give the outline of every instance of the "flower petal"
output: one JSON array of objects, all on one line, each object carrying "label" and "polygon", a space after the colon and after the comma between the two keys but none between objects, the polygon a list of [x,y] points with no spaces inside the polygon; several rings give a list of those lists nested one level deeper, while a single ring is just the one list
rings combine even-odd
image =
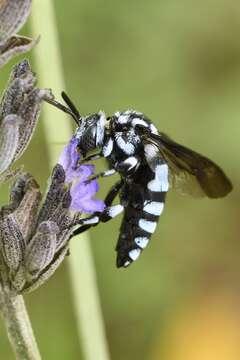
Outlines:
[{"label": "flower petal", "polygon": [[77,150],[78,140],[74,137],[73,137],[70,142],[70,153],[71,161],[71,165],[73,169],[77,167],[77,164],[80,158],[80,154]]},{"label": "flower petal", "polygon": [[79,177],[83,181],[85,181],[89,176],[93,174],[94,170],[94,165],[80,165],[79,167],[78,163],[80,159],[80,155],[78,151],[77,150],[78,141],[74,136],[70,141],[67,146],[65,146],[60,156],[58,164],[59,163],[64,168],[66,176],[66,183],[71,183],[74,179]]},{"label": "flower petal", "polygon": [[81,208],[81,205],[84,200],[89,199],[93,196],[95,195],[98,190],[98,185],[96,181],[92,181],[89,183],[79,182],[71,187],[71,198],[72,196],[71,209],[72,207],[79,208],[77,207]]},{"label": "flower petal", "polygon": [[82,205],[82,212],[84,213],[91,214],[95,212],[102,212],[104,210],[105,206],[104,202],[102,200],[98,199],[89,199],[85,201],[84,201]]},{"label": "flower petal", "polygon": [[93,199],[92,198],[97,192],[99,188],[99,186],[96,180],[95,180],[88,183],[82,183],[80,182],[73,186],[72,185],[71,192],[72,201],[71,204],[70,209],[76,211],[87,213],[92,213],[96,211],[101,211],[103,210],[105,206],[103,202],[101,200]]},{"label": "flower petal", "polygon": [[64,168],[66,174],[66,170],[69,166],[70,162],[70,152],[69,145],[68,145],[64,147],[60,155],[58,163],[59,164]]},{"label": "flower petal", "polygon": [[76,171],[77,171],[76,174],[80,177],[82,182],[88,179],[88,177],[94,174],[94,172],[95,166],[90,164],[86,164],[88,165],[80,165]]},{"label": "flower petal", "polygon": [[89,182],[85,181],[94,173],[95,166],[90,164],[79,165],[80,155],[77,150],[78,140],[73,136],[68,145],[64,147],[59,159],[59,164],[63,167],[66,176],[65,183],[72,183],[70,189],[71,201],[70,210],[79,212],[92,213],[96,211],[102,211],[105,206],[104,202],[100,200],[95,200],[91,198],[97,193],[99,187],[97,181],[93,180]]}]

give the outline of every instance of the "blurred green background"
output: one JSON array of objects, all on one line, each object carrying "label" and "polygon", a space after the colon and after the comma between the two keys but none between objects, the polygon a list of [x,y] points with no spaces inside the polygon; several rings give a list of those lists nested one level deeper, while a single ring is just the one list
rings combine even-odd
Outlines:
[{"label": "blurred green background", "polygon": [[[126,270],[116,270],[114,250],[121,218],[100,226],[90,232],[108,341],[112,360],[144,359],[149,360],[240,360],[239,261],[240,246],[239,237],[239,185],[240,73],[240,3],[232,0],[203,0],[197,3],[189,0],[109,1],[54,1],[55,5],[67,91],[83,114],[103,110],[108,114],[121,109],[134,108],[147,114],[159,128],[176,140],[206,155],[222,166],[235,185],[234,191],[226,198],[220,200],[192,199],[170,191],[165,209],[151,243],[139,260]],[[25,297],[37,339],[44,359],[74,360],[83,358],[77,336],[69,283],[67,259],[50,281],[35,292]],[[49,174],[47,154],[40,120],[36,134],[21,162],[36,177],[44,190]],[[2,322],[0,326],[0,358],[6,360],[13,358]],[[17,60],[13,60],[0,74],[0,83],[2,91],[11,67]],[[116,178],[101,181],[101,197]],[[7,202],[7,187],[3,187],[1,194],[2,203]],[[52,87],[48,82],[44,87]],[[56,109],[56,128],[58,113]]]}]

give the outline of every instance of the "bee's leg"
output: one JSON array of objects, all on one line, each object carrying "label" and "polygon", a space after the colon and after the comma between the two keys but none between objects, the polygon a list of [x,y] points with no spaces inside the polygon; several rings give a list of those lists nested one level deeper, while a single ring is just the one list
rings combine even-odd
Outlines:
[{"label": "bee's leg", "polygon": [[80,164],[86,163],[86,162],[95,160],[99,159],[103,157],[102,153],[96,153],[98,154],[93,154],[80,160],[79,163]]},{"label": "bee's leg", "polygon": [[124,184],[123,180],[119,180],[113,185],[106,196],[104,200],[104,202],[106,206],[107,207],[111,206],[114,200],[118,194],[120,190],[123,186]]},{"label": "bee's leg", "polygon": [[118,170],[114,169],[113,168],[99,173],[100,174],[97,174],[85,181],[87,183],[91,182],[91,181],[99,178],[106,177],[110,176],[114,174],[118,171],[126,175],[130,173],[131,172],[135,172],[137,169],[140,163],[138,157],[134,156],[131,156],[129,157],[123,161],[118,163],[116,167],[117,169]]},{"label": "bee's leg", "polygon": [[134,173],[138,168],[140,164],[140,160],[138,156],[130,156],[121,162],[119,162],[116,166],[117,171],[121,173],[123,176],[127,176],[130,174]]},{"label": "bee's leg", "polygon": [[85,183],[88,183],[94,180],[99,178],[106,177],[110,176],[116,173],[116,170],[114,169],[110,169],[105,171],[104,171],[97,174],[91,177],[87,180],[86,179]]},{"label": "bee's leg", "polygon": [[117,171],[123,174],[127,175],[136,171],[139,166],[140,162],[139,158],[136,156],[131,156],[120,162],[116,165],[116,169],[111,169],[101,172],[100,173],[95,175],[87,180],[86,181],[87,183],[99,178],[106,177],[110,176],[116,173]]},{"label": "bee's leg", "polygon": [[81,226],[73,231],[72,235],[71,233],[71,238],[87,230],[92,227],[97,225],[101,222],[106,222],[110,220],[119,214],[123,211],[123,209],[122,205],[115,205],[111,206],[114,200],[118,194],[123,185],[123,181],[121,180],[120,180],[111,188],[106,197],[104,201],[106,207],[102,213],[98,212],[93,214],[89,217],[84,219],[81,219],[80,222]]}]

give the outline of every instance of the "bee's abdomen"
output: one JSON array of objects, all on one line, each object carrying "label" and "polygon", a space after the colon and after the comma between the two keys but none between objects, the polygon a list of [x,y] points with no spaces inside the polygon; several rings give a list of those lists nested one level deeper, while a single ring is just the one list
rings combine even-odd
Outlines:
[{"label": "bee's abdomen", "polygon": [[[125,205],[125,210],[118,241],[116,248],[117,254],[117,267],[127,267],[140,256],[141,252],[146,248],[152,235],[155,231],[159,218],[163,211],[165,202],[166,192],[160,190],[162,189],[166,190],[166,187],[159,183],[159,188],[157,185],[153,192],[148,185],[154,182],[156,186],[157,182],[161,180],[156,179],[156,175],[146,166],[141,168],[134,178],[134,180],[131,184],[127,184],[121,196],[123,205]],[[159,189],[160,191],[155,191]]]}]

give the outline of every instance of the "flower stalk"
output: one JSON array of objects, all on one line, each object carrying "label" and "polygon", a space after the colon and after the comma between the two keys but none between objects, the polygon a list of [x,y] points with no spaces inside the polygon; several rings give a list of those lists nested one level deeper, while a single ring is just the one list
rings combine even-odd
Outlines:
[{"label": "flower stalk", "polygon": [[25,306],[23,298],[21,295],[12,295],[9,291],[5,289],[0,285],[0,307],[1,311],[5,324],[9,339],[13,350],[17,359],[22,360],[40,360],[41,358],[34,336],[30,321]]}]

